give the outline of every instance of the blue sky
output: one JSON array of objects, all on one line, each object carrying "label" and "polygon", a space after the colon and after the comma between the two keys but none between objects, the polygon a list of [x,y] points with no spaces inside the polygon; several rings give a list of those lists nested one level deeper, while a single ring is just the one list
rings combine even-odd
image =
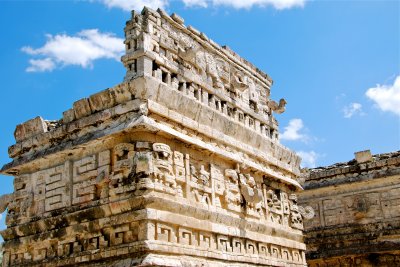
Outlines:
[{"label": "blue sky", "polygon": [[[185,19],[185,24],[193,26],[221,45],[226,45],[270,75],[274,79],[271,95],[274,100],[285,97],[288,103],[286,112],[278,116],[282,143],[299,153],[304,159],[303,165],[313,167],[351,160],[355,151],[370,149],[374,154],[400,150],[400,1],[315,1],[293,0],[142,0],[138,1],[114,0],[75,1],[0,1],[0,74],[2,93],[0,119],[3,128],[0,143],[0,165],[8,163],[7,148],[14,143],[13,133],[16,125],[39,115],[46,119],[60,119],[63,111],[70,108],[74,101],[122,82],[125,71],[119,60],[122,51],[123,28],[132,8],[139,9],[145,4],[154,7],[161,6],[169,13],[176,12]],[[0,176],[0,195],[12,191],[12,177]],[[4,228],[4,214],[0,218],[0,229]]]}]

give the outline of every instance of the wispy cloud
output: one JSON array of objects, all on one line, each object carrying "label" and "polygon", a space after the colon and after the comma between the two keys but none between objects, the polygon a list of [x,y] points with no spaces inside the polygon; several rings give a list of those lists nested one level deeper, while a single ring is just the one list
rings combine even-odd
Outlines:
[{"label": "wispy cloud", "polygon": [[39,72],[52,71],[56,66],[55,62],[50,58],[45,58],[43,59],[30,59],[29,62],[30,66],[25,70],[28,72]]},{"label": "wispy cloud", "polygon": [[246,9],[250,8],[254,6],[262,7],[271,6],[279,10],[286,9],[294,7],[303,7],[305,3],[305,0],[212,0],[213,4],[216,5],[221,5],[230,6],[238,9],[242,8],[246,8]]},{"label": "wispy cloud", "polygon": [[[188,7],[192,7],[196,6],[205,8],[211,6],[221,6],[232,7],[238,9],[248,9],[254,7],[264,7],[271,6],[276,9],[280,10],[287,9],[295,7],[304,7],[306,0],[180,0],[184,5]],[[171,0],[98,0],[107,6],[111,8],[120,8],[126,11],[137,10],[141,10],[145,5],[153,9],[162,8],[166,8],[169,4]]]},{"label": "wispy cloud", "polygon": [[195,7],[193,6],[201,7],[205,8],[208,7],[208,2],[210,1],[204,0],[182,0],[182,2],[186,5],[184,6],[191,7]]},{"label": "wispy cloud", "polygon": [[316,167],[318,158],[321,156],[314,151],[298,151],[296,152],[302,159],[301,166],[303,167],[314,168]]},{"label": "wispy cloud", "polygon": [[153,9],[162,8],[162,9],[169,5],[169,1],[167,0],[99,0],[109,8],[118,8],[122,9],[126,11],[137,10],[141,11],[142,10],[144,6],[146,6]]},{"label": "wispy cloud", "polygon": [[381,85],[377,84],[376,87],[371,88],[366,91],[366,96],[375,102],[376,106],[383,111],[391,112],[396,114],[400,116],[400,75],[396,77],[396,79],[392,85]]},{"label": "wispy cloud", "polygon": [[361,115],[365,115],[365,114],[362,109],[362,105],[359,103],[353,102],[355,103],[351,103],[343,108],[344,117],[346,118],[350,118],[357,114]]},{"label": "wispy cloud", "polygon": [[42,47],[35,49],[29,46],[23,47],[22,51],[36,58],[29,60],[30,66],[25,70],[28,72],[38,72],[51,71],[57,68],[70,65],[76,65],[85,68],[92,67],[95,60],[103,58],[119,60],[124,51],[123,39],[115,37],[113,34],[107,33],[102,33],[97,29],[90,29],[86,30],[83,30],[74,36],[70,36],[65,34],[47,35],[47,41]]},{"label": "wispy cloud", "polygon": [[288,126],[284,127],[284,132],[280,135],[280,139],[282,140],[295,141],[301,141],[306,142],[309,140],[309,136],[301,131],[304,130],[304,125],[302,119],[295,118],[295,119],[290,120]]}]

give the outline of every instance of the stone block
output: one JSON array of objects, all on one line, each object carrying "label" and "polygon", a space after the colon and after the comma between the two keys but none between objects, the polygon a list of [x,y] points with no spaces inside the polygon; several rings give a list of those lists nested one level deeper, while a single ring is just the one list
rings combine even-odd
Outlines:
[{"label": "stone block", "polygon": [[115,103],[115,101],[109,89],[105,90],[90,96],[89,98],[89,102],[90,106],[92,112],[96,112],[101,111],[105,109],[111,108]]},{"label": "stone block", "polygon": [[92,112],[88,99],[84,98],[75,102],[74,101],[73,108],[75,115],[75,117],[76,119],[80,119],[84,117],[89,116]]},{"label": "stone block", "polygon": [[148,103],[148,108],[150,112],[153,112],[162,116],[167,117],[168,117],[168,108],[164,107],[166,106],[161,105],[156,102],[149,100]]},{"label": "stone block", "polygon": [[175,13],[174,12],[171,16],[172,19],[176,22],[182,25],[184,24],[184,19]]},{"label": "stone block", "polygon": [[67,123],[71,122],[75,120],[75,114],[74,109],[70,109],[68,110],[63,112],[63,123]]},{"label": "stone block", "polygon": [[364,150],[366,151],[355,152],[355,158],[358,164],[363,163],[364,163],[372,161],[372,156],[370,150]]},{"label": "stone block", "polygon": [[129,101],[116,106],[111,109],[110,108],[111,114],[111,116],[115,116],[124,114],[132,111],[136,111],[139,110],[142,103],[143,102],[139,99],[135,99],[130,101]]},{"label": "stone block", "polygon": [[116,103],[118,104],[126,102],[132,99],[132,95],[128,88],[129,87],[125,84],[121,84],[121,85],[115,87],[109,90],[111,94],[115,100]]},{"label": "stone block", "polygon": [[20,142],[38,134],[44,133],[48,131],[48,128],[46,123],[40,116],[37,117],[26,122],[18,125],[17,126],[14,133],[15,138],[17,142]]},{"label": "stone block", "polygon": [[195,28],[192,26],[188,26],[188,30],[199,36],[200,36],[200,31]]}]

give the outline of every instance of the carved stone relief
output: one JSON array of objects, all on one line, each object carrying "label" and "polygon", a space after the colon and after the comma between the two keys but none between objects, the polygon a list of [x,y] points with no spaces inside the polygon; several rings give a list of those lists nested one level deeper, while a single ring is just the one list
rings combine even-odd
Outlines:
[{"label": "carved stone relief", "polygon": [[109,198],[113,201],[126,197],[131,194],[138,195],[147,190],[153,190],[158,192],[186,198],[205,207],[213,206],[237,213],[243,213],[248,216],[267,220],[274,223],[302,230],[302,214],[295,197],[275,189],[269,189],[264,197],[262,186],[251,173],[243,173],[238,169],[224,169],[214,164],[203,164],[191,159],[189,154],[171,150],[169,145],[161,143],[137,142],[135,143],[121,143],[111,149],[87,156],[75,161],[68,161],[64,164],[16,179],[15,186],[17,190],[13,195],[4,197],[2,205],[9,208],[8,220],[11,225],[19,217],[29,217],[27,212],[39,214],[75,205],[87,205],[93,201]]}]

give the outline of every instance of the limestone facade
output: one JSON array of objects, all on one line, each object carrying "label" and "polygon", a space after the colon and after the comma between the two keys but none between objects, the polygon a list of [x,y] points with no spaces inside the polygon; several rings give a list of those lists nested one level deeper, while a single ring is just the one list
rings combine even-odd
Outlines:
[{"label": "limestone facade", "polygon": [[192,27],[186,27],[182,18],[175,14],[170,16],[161,10],[155,11],[145,8],[140,14],[134,12],[125,27],[126,53],[121,59],[128,70],[123,83],[75,102],[59,121],[47,121],[38,117],[17,126],[15,133],[16,144],[9,148],[9,154],[13,161],[2,168],[1,173],[14,176],[14,193],[0,198],[0,211],[8,210],[6,219],[7,229],[0,233],[5,240],[3,266],[294,266],[306,266],[303,236],[303,218],[309,216],[310,209],[299,207],[296,194],[302,190],[298,180],[300,158],[278,142],[278,122],[272,114],[284,112],[286,102],[282,99],[278,104],[269,98],[272,79],[226,47],[221,47]]},{"label": "limestone facade", "polygon": [[303,173],[305,190],[301,194],[299,202],[303,205],[310,205],[314,210],[316,215],[310,220],[305,222],[305,229],[307,249],[307,261],[310,267],[335,266],[400,266],[400,151],[386,154],[371,155],[370,151],[362,151],[355,154],[355,159],[346,163],[340,163],[326,167],[308,170]]},{"label": "limestone facade", "polygon": [[3,254],[3,244],[0,244],[0,266],[2,266]]}]

